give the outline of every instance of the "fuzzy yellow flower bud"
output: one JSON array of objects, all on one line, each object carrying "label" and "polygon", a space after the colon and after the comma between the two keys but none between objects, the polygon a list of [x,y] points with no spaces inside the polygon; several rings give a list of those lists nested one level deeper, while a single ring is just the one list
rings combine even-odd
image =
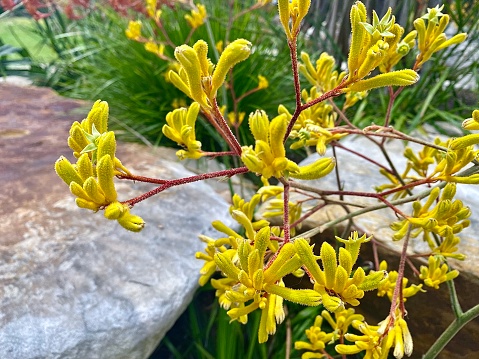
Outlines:
[{"label": "fuzzy yellow flower bud", "polygon": [[120,218],[125,213],[129,210],[128,206],[119,202],[116,201],[111,203],[105,208],[104,216],[108,219],[112,220],[116,220]]},{"label": "fuzzy yellow flower bud", "polygon": [[219,59],[216,67],[213,73],[212,77],[212,81],[211,96],[216,98],[216,93],[218,89],[222,86],[229,71],[233,67],[238,63],[248,58],[251,52],[251,48],[252,44],[248,41],[244,39],[237,39],[228,45],[224,50]]},{"label": "fuzzy yellow flower bud", "polygon": [[78,173],[75,168],[66,157],[62,156],[55,162],[55,170],[58,176],[68,185],[73,182],[83,185],[83,180]]},{"label": "fuzzy yellow flower bud", "polygon": [[299,172],[294,172],[290,173],[290,176],[297,179],[308,180],[312,180],[321,178],[329,174],[334,168],[336,163],[334,157],[329,157],[325,158],[321,158],[310,164],[299,167]]},{"label": "fuzzy yellow flower bud", "polygon": [[[195,50],[191,47],[187,45],[181,45],[175,49],[174,55],[178,62],[181,64],[185,71],[188,79],[189,94],[191,98],[205,107],[209,107],[206,102],[206,97],[204,93],[202,88],[201,73],[201,67],[199,59]],[[173,80],[170,74],[170,78],[173,82]]]},{"label": "fuzzy yellow flower bud", "polygon": [[113,179],[114,177],[114,173],[113,162],[110,156],[106,155],[99,159],[97,167],[98,183],[105,197],[105,200],[109,203],[116,201],[117,195],[115,188]]},{"label": "fuzzy yellow flower bud", "polygon": [[420,76],[413,70],[407,69],[402,70],[394,71],[377,75],[371,78],[370,78],[356,82],[346,87],[344,91],[351,91],[358,92],[365,91],[376,88],[380,87],[391,86],[408,86],[413,84],[417,82]]},{"label": "fuzzy yellow flower bud", "polygon": [[264,285],[264,290],[269,293],[277,295],[285,299],[294,303],[310,306],[318,306],[321,302],[321,295],[317,292],[313,290],[307,289],[299,289],[297,290],[280,286],[275,284],[270,284],[268,283]]}]

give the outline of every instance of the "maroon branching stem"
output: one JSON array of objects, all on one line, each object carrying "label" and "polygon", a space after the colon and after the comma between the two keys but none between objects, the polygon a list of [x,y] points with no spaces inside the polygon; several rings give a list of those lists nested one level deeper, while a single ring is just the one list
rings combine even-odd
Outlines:
[{"label": "maroon branching stem", "polygon": [[[385,118],[384,127],[388,127],[389,126],[392,110],[393,105],[396,98],[395,94],[394,94],[392,86],[389,86],[388,89],[389,95],[390,95],[387,109]],[[385,141],[383,138],[383,142]]]},{"label": "maroon branching stem", "polygon": [[351,149],[343,145],[338,141],[330,142],[332,146],[340,148],[349,152],[357,156],[362,158],[367,161],[372,163],[377,166],[383,169],[389,173],[394,174],[392,170],[391,170],[385,166],[374,160],[369,157],[365,156],[365,155]]},{"label": "maroon branching stem", "polygon": [[394,321],[396,308],[398,307],[398,300],[400,301],[399,306],[404,315],[404,305],[402,289],[403,287],[402,282],[403,282],[405,266],[407,255],[407,250],[411,232],[412,227],[413,226],[409,225],[408,231],[405,239],[403,244],[398,271],[398,275],[396,283],[391,301],[390,313],[389,314],[391,319]]},{"label": "maroon branching stem", "polygon": [[346,86],[346,82],[341,83],[338,87],[325,93],[319,97],[303,105],[301,101],[301,88],[299,74],[298,69],[297,46],[297,36],[293,36],[292,40],[288,40],[288,45],[290,52],[291,63],[293,75],[295,94],[295,103],[296,107],[291,119],[289,122],[283,141],[285,143],[287,139],[293,128],[295,123],[302,111],[314,105],[332,97],[338,96],[343,92],[342,89]]},{"label": "maroon branching stem", "polygon": [[377,272],[379,269],[379,265],[380,265],[379,261],[377,241],[373,238],[372,238],[371,242],[372,246],[373,254],[375,269]]},{"label": "maroon branching stem", "polygon": [[328,359],[333,359],[335,358],[331,356],[325,349],[321,349],[320,352]]},{"label": "maroon branching stem", "polygon": [[203,154],[211,159],[222,156],[237,156],[237,154],[235,152],[231,151],[213,152],[208,152],[202,151]]},{"label": "maroon branching stem", "polygon": [[394,193],[413,188],[420,185],[433,183],[438,181],[430,178],[426,178],[424,179],[423,179],[408,183],[403,186],[393,189],[379,193],[378,195],[384,197]]},{"label": "maroon branching stem", "polygon": [[296,107],[295,112],[301,112],[301,89],[298,69],[297,48],[296,38],[292,39],[294,40],[288,41],[288,45],[290,50],[290,54],[293,76],[295,92]]},{"label": "maroon branching stem", "polygon": [[284,188],[283,193],[283,223],[284,239],[284,243],[286,243],[290,241],[290,233],[289,212],[289,194],[290,186],[289,181],[286,180],[282,178],[280,180],[283,184]]},{"label": "maroon branching stem", "polygon": [[241,155],[241,146],[233,133],[227,123],[220,111],[215,97],[213,105],[213,109],[216,121],[222,130],[225,135],[225,140],[227,140],[229,145],[233,147],[231,148],[237,155]]},{"label": "maroon branching stem", "polygon": [[409,257],[407,257],[406,260],[407,263],[416,276],[419,276],[420,274],[420,272],[415,266]]},{"label": "maroon branching stem", "polygon": [[178,179],[168,180],[160,186],[137,197],[131,199],[124,202],[122,202],[129,205],[132,207],[136,204],[161,192],[171,187],[182,185],[189,183],[200,181],[213,178],[222,177],[231,177],[238,174],[246,173],[249,171],[247,167],[241,167],[237,168],[229,169],[204,174],[196,175],[188,177]]},{"label": "maroon branching stem", "polygon": [[254,88],[244,93],[235,100],[238,102],[238,103],[246,97],[262,89],[259,88],[257,87]]},{"label": "maroon branching stem", "polygon": [[338,191],[334,190],[320,190],[314,187],[308,186],[294,181],[290,181],[290,186],[296,188],[326,196],[331,195],[338,195],[349,196],[364,197],[375,198],[381,201],[395,212],[404,218],[410,217],[404,214],[404,213],[391,203],[384,198],[382,194],[373,193],[369,192],[343,191],[345,190]]},{"label": "maroon branching stem", "polygon": [[155,178],[151,178],[143,176],[139,176],[131,174],[123,174],[123,173],[116,176],[117,178],[141,182],[157,184],[164,184],[168,182],[168,180],[157,179]]},{"label": "maroon branching stem", "polygon": [[412,137],[401,132],[397,130],[392,127],[387,127],[376,125],[372,125],[367,127],[363,130],[368,131],[382,131],[387,133],[388,132],[397,135],[399,139],[405,140],[406,141],[413,142],[429,147],[436,149],[443,152],[447,152],[448,148],[441,146],[416,138]]},{"label": "maroon branching stem", "polygon": [[308,212],[299,218],[299,219],[292,223],[290,227],[295,227],[297,226],[308,218],[319,210],[323,208],[328,204],[326,203],[321,203],[308,210]]},{"label": "maroon branching stem", "polygon": [[317,104],[326,100],[327,99],[341,95],[343,92],[342,88],[343,89],[345,85],[346,84],[340,84],[335,88],[325,93],[319,97],[301,106],[301,111],[302,111]]},{"label": "maroon branching stem", "polygon": [[328,100],[329,102],[333,107],[335,111],[339,116],[339,118],[352,128],[353,128],[360,129],[352,123],[345,115],[343,111],[336,105],[332,99],[333,98],[329,98]]},{"label": "maroon branching stem", "polygon": [[223,138],[227,143],[230,148],[235,154],[240,155],[241,153],[241,147],[236,138],[229,127],[224,118],[219,110],[218,106],[215,98],[213,106],[213,113],[204,113],[210,123],[214,126],[217,131]]},{"label": "maroon branching stem", "polygon": [[159,19],[158,18],[155,22],[157,26],[160,30],[165,39],[166,43],[174,49],[176,46],[169,37],[163,25]]},{"label": "maroon branching stem", "polygon": [[191,28],[191,29],[188,34],[185,40],[184,41],[185,44],[187,44],[190,40],[193,34],[196,30],[196,28]]},{"label": "maroon branching stem", "polygon": [[[336,182],[338,189],[338,191],[342,191],[341,181],[340,177],[339,168],[339,162],[337,161],[337,157],[336,150],[334,146],[332,146],[333,155],[336,161],[336,164],[334,168],[336,177]],[[340,200],[343,201],[344,199],[343,195],[341,193],[340,198]],[[334,144],[334,141],[333,142]]]}]

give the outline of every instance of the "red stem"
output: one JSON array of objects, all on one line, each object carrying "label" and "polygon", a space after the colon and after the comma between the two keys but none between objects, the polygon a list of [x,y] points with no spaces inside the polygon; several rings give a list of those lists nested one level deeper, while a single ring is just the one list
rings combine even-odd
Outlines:
[{"label": "red stem", "polygon": [[178,179],[168,180],[160,186],[154,189],[139,196],[123,202],[124,203],[129,205],[132,207],[136,204],[165,190],[171,187],[208,179],[220,177],[231,177],[238,174],[246,173],[249,171],[247,167],[240,167],[238,168],[230,169],[187,177]]}]

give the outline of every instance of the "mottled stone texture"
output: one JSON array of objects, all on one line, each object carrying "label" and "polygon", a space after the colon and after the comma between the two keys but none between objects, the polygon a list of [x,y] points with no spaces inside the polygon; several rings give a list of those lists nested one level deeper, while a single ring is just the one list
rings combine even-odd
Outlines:
[{"label": "mottled stone texture", "polygon": [[[439,291],[426,287],[427,293],[419,293],[406,301],[406,307],[409,314],[407,318],[414,340],[414,358],[420,358],[445,329],[454,319],[451,309],[448,291],[444,283]],[[455,281],[459,298],[464,311],[479,303],[479,268],[477,264],[479,260],[479,186],[465,185],[457,185],[457,197],[472,209],[471,226],[461,233],[462,242],[459,247],[459,252],[468,255],[464,262],[451,259],[450,264],[462,273]],[[397,219],[391,209],[384,209],[364,214],[355,218],[354,223],[359,232],[373,236],[382,243],[378,248],[380,259],[386,259],[390,265],[390,269],[398,269],[398,258],[404,241],[394,242],[390,239],[393,233],[388,224]],[[377,168],[364,159],[358,157],[342,149],[337,148],[338,164],[343,190],[373,192],[374,187],[389,181],[378,172]],[[440,355],[439,358],[478,358],[479,348],[479,318],[465,326]],[[387,298],[378,298],[375,293],[367,293],[359,310],[372,325],[386,317],[390,304]],[[378,148],[365,138],[343,139],[342,144],[386,166],[386,160]],[[340,205],[327,207],[311,216],[304,224],[302,230],[307,230],[321,225],[346,214],[345,210]],[[393,163],[397,164],[399,173],[403,171],[405,164],[403,143],[399,141],[387,142],[387,146]],[[325,190],[336,190],[337,186],[335,175],[331,173],[328,177],[314,181],[304,181],[304,183]],[[346,220],[332,230],[328,230],[318,236],[317,241],[326,240],[334,242],[334,235],[341,235],[348,224]],[[428,253],[428,246],[419,238],[410,240],[409,254]],[[380,204],[376,199],[344,196],[346,201],[350,200],[365,205]],[[371,246],[363,245],[360,260],[365,261],[373,261]],[[407,276],[415,284],[418,280],[408,268]],[[311,163],[319,156],[315,154],[305,160],[303,164]],[[412,259],[417,268],[427,262]],[[401,207],[405,213],[411,213],[410,205]],[[302,197],[293,193],[293,199]],[[312,206],[318,203],[306,202]],[[358,209],[351,207],[351,211]]]},{"label": "mottled stone texture", "polygon": [[[77,101],[61,98],[49,89],[0,85],[0,263],[0,358],[17,359],[40,358],[129,358],[147,358],[190,301],[197,285],[198,271],[202,264],[193,254],[204,247],[197,237],[200,232],[213,235],[210,222],[216,218],[230,224],[226,203],[205,183],[196,183],[171,189],[137,205],[132,211],[144,218],[148,225],[138,234],[127,232],[115,222],[106,220],[101,213],[93,213],[76,207],[67,187],[54,173],[53,163],[62,154],[70,154],[66,141],[71,121],[83,119],[90,107]],[[154,149],[132,144],[121,144],[117,155],[132,172],[158,178],[175,178],[193,175],[174,160],[174,153],[166,149]],[[152,189],[154,185],[117,181],[120,200],[131,198]]]}]

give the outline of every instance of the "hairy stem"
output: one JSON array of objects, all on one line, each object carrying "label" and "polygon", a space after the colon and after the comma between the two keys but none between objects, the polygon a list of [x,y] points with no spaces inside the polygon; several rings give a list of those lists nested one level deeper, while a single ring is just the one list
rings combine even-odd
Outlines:
[{"label": "hairy stem", "polygon": [[132,199],[128,200],[123,203],[133,206],[138,203],[157,194],[162,192],[167,189],[171,187],[199,181],[213,178],[222,177],[230,177],[238,174],[245,173],[249,171],[247,167],[242,167],[203,174],[177,179],[172,180],[168,180],[160,186],[152,190]]}]

